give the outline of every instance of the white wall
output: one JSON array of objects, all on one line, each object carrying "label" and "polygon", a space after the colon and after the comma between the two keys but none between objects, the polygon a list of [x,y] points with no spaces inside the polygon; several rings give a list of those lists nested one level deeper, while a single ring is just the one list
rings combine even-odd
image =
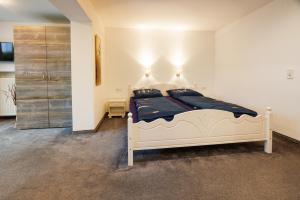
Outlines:
[{"label": "white wall", "polygon": [[[214,47],[214,32],[186,31],[156,30],[122,29],[124,28],[107,28],[105,34],[105,61],[107,82],[107,98],[123,98],[128,96],[128,85],[137,85],[151,83],[172,83],[191,84],[196,83],[200,86],[212,89],[213,85]],[[146,78],[145,74],[147,66],[151,68],[150,77]],[[182,72],[182,76],[178,79],[176,76],[177,66]]]},{"label": "white wall", "polygon": [[[275,1],[247,16],[235,23],[224,28],[216,33],[216,64],[215,91],[217,95],[222,97],[226,100],[234,102],[262,112],[266,106],[271,106],[273,110],[273,116],[272,127],[276,131],[294,138],[300,140],[300,109],[299,105],[300,99],[300,59],[299,55],[300,49],[300,0],[275,0]],[[285,72],[289,69],[294,69],[295,76],[295,80],[287,80]]]},{"label": "white wall", "polygon": [[[73,112],[73,131],[94,130],[101,119],[102,119],[105,113],[105,77],[102,75],[102,83],[100,86],[96,86],[95,81],[95,46],[94,35],[97,33],[104,42],[104,34],[103,26],[92,5],[88,0],[77,0],[78,5],[79,4],[90,20],[90,23],[78,22],[71,20],[71,37],[72,59],[72,92],[73,106],[72,104]],[[102,71],[105,72],[105,67],[102,63]],[[104,43],[102,43],[102,50],[103,48]]]},{"label": "white wall", "polygon": [[73,131],[90,130],[95,129],[94,118],[94,72],[93,68],[94,64],[93,39],[93,32],[91,24],[87,23],[71,22],[71,57],[72,89],[72,104],[73,126]]},{"label": "white wall", "polygon": [[13,27],[15,23],[11,22],[0,22],[0,41],[4,42],[5,41],[12,42],[13,40]]},{"label": "white wall", "polygon": [[[104,56],[105,52],[104,48],[105,42],[104,40],[105,34],[104,26],[101,19],[93,6],[90,1],[84,0],[78,0],[78,1],[87,14],[91,20],[92,23],[93,35],[97,34],[100,38],[101,42],[101,75],[101,84],[97,86],[96,87],[95,80],[95,52],[93,52],[93,62],[92,69],[94,73],[93,77],[94,97],[94,113],[93,111],[94,119],[94,129],[105,115],[106,93],[106,83],[107,85],[106,77],[102,74],[105,74],[106,67],[104,64],[105,57]],[[95,43],[95,39],[93,36],[93,43],[94,45]],[[95,47],[93,44],[93,49],[93,51]]]}]

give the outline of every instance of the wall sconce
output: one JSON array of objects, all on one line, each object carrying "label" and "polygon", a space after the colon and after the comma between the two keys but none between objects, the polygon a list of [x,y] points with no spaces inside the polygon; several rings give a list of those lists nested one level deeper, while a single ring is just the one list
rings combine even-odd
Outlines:
[{"label": "wall sconce", "polygon": [[176,77],[179,78],[180,78],[181,74],[181,69],[178,68],[176,71]]},{"label": "wall sconce", "polygon": [[146,67],[145,76],[145,77],[149,77],[151,72],[151,70],[149,66],[147,69]]}]

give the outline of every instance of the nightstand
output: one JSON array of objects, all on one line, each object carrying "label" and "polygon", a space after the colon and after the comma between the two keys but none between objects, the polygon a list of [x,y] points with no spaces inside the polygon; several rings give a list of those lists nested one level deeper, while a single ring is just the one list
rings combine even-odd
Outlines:
[{"label": "nightstand", "polygon": [[111,118],[115,116],[121,116],[123,118],[125,117],[126,109],[126,100],[124,99],[110,99],[107,104],[108,108],[108,114],[109,118]]}]

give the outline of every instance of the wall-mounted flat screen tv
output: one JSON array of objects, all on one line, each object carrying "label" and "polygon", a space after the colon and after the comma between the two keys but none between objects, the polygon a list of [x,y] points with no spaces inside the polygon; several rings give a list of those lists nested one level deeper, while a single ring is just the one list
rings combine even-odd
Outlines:
[{"label": "wall-mounted flat screen tv", "polygon": [[11,42],[0,42],[0,61],[6,61],[11,62],[9,61],[14,61],[14,50],[13,43]]}]

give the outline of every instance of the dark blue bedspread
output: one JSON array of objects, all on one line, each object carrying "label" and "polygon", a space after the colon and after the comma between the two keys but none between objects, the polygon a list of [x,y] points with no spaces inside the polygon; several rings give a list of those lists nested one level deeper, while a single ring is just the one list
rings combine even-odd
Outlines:
[{"label": "dark blue bedspread", "polygon": [[136,106],[138,117],[138,121],[142,120],[148,122],[152,121],[159,118],[163,118],[169,121],[173,119],[174,115],[187,111],[189,110],[172,101],[166,97],[156,97],[154,98],[150,98],[134,99],[135,104]]},{"label": "dark blue bedspread", "polygon": [[210,98],[202,96],[181,96],[179,97],[173,97],[176,99],[188,105],[194,109],[214,109],[228,111],[234,113],[234,115],[235,117],[239,117],[244,114],[249,115],[254,117],[258,116],[256,112],[240,106],[234,104],[228,103]]}]

